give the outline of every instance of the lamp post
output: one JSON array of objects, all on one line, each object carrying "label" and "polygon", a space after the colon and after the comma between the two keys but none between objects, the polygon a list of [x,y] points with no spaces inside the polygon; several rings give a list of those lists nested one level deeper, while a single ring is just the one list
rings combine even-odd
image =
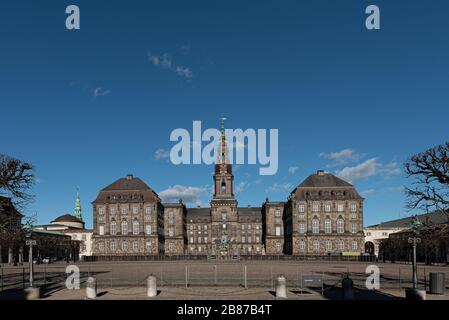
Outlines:
[{"label": "lamp post", "polygon": [[29,286],[33,288],[34,274],[33,255],[33,246],[37,244],[36,241],[31,239],[32,235],[32,230],[31,226],[26,226],[25,237],[26,235],[26,245],[29,246],[29,273],[30,271],[29,278]]},{"label": "lamp post", "polygon": [[408,243],[412,244],[413,250],[412,264],[413,278],[413,289],[417,289],[417,254],[416,249],[418,244],[421,243],[421,238],[417,237],[419,233],[419,229],[421,228],[422,224],[415,215],[412,223],[413,235],[413,237],[408,238]]},{"label": "lamp post", "polygon": [[412,244],[413,250],[412,255],[413,253],[412,261],[413,283],[413,288],[406,291],[406,298],[413,300],[424,300],[426,299],[425,295],[425,291],[418,290],[417,287],[418,282],[417,275],[417,254],[416,249],[418,244],[421,243],[421,238],[418,237],[422,224],[416,216],[413,219],[412,224],[413,236],[408,238],[408,243]]}]

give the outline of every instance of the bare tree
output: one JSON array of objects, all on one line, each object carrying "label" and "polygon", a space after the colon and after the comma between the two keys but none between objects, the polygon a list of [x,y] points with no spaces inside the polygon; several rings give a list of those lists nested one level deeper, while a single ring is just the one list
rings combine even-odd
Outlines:
[{"label": "bare tree", "polygon": [[35,184],[34,168],[32,164],[13,158],[4,154],[0,154],[0,195],[2,195],[11,198],[14,204],[20,207],[24,204],[32,200],[33,196],[28,193],[28,190]]},{"label": "bare tree", "polygon": [[408,176],[415,179],[411,188],[406,188],[406,192],[408,199],[407,206],[411,209],[421,209],[428,213],[430,210],[441,211],[445,213],[449,216],[449,142],[413,156],[409,160],[405,165],[405,171]]}]

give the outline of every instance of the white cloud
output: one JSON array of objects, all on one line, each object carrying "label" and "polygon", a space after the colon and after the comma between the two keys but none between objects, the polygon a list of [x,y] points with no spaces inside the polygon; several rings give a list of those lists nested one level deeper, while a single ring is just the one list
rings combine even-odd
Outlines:
[{"label": "white cloud", "polygon": [[340,170],[336,170],[336,175],[344,180],[352,183],[359,180],[363,180],[369,177],[380,175],[384,177],[388,177],[401,174],[401,170],[396,162],[392,162],[387,164],[383,164],[379,163],[377,158],[372,158],[356,166],[350,167],[346,167]]},{"label": "white cloud", "polygon": [[369,190],[365,190],[361,192],[360,191],[360,195],[363,197],[367,197],[368,196],[376,193],[376,190],[374,189],[367,189]]},{"label": "white cloud", "polygon": [[236,194],[241,193],[244,189],[244,188],[248,186],[248,183],[244,181],[242,182],[240,182],[235,188],[235,192]]},{"label": "white cloud", "polygon": [[281,192],[291,191],[292,187],[292,185],[288,183],[285,183],[281,184],[275,183],[266,189],[266,192],[278,192],[283,191]]},{"label": "white cloud", "polygon": [[167,150],[160,148],[155,151],[155,159],[158,160],[168,159],[170,155],[170,152]]},{"label": "white cloud", "polygon": [[401,169],[398,164],[397,162],[391,162],[387,164],[382,166],[380,170],[380,173],[385,176],[389,176],[400,175],[401,173]]},{"label": "white cloud", "polygon": [[343,165],[349,163],[353,163],[358,161],[362,158],[361,154],[357,153],[352,149],[348,148],[340,151],[328,153],[321,153],[320,152],[319,157],[331,160],[335,161],[333,162],[335,163],[329,166]]},{"label": "white cloud", "polygon": [[344,180],[352,183],[358,180],[363,180],[369,177],[376,175],[379,164],[377,161],[377,158],[372,158],[356,166],[350,167],[346,167],[340,170],[336,170],[336,175]]},{"label": "white cloud", "polygon": [[154,55],[150,52],[148,54],[148,60],[156,67],[160,67],[164,69],[170,70],[172,72],[177,74],[178,76],[187,78],[191,78],[193,77],[193,73],[190,68],[180,65],[176,65],[171,56],[169,53],[164,53],[162,56]]},{"label": "white cloud", "polygon": [[291,166],[288,168],[288,172],[289,174],[293,174],[298,171],[299,167],[297,166]]},{"label": "white cloud", "polygon": [[107,95],[111,93],[113,93],[109,90],[104,90],[103,88],[99,87],[98,87],[94,89],[93,94],[94,98]]},{"label": "white cloud", "polygon": [[174,185],[176,186],[171,186],[165,190],[161,191],[159,195],[164,202],[176,202],[182,199],[184,203],[192,205],[201,205],[202,203],[199,197],[202,195],[207,194],[208,190],[207,188],[203,187],[184,186],[180,185]]}]

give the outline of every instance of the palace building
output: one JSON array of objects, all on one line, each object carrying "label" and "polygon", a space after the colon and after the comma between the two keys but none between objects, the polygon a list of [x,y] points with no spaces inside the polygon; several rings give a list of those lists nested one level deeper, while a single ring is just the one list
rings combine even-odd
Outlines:
[{"label": "palace building", "polygon": [[363,199],[352,185],[331,174],[321,171],[311,175],[293,190],[285,202],[271,202],[267,198],[261,207],[239,207],[234,194],[234,176],[228,158],[228,151],[224,127],[222,123],[220,147],[213,177],[214,184],[213,195],[208,208],[187,208],[181,199],[178,203],[163,203],[158,194],[139,178],[129,175],[114,182],[100,191],[96,199],[92,202],[94,219],[93,248],[93,255],[97,257],[116,257],[162,255],[196,255],[219,256],[275,255],[360,255],[364,250],[363,215]]}]

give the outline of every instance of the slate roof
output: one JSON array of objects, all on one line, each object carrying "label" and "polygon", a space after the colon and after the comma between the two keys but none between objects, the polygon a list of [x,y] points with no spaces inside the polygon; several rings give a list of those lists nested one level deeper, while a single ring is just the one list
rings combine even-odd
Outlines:
[{"label": "slate roof", "polygon": [[326,173],[322,171],[318,171],[318,172],[309,176],[290,193],[298,200],[312,199],[316,198],[321,200],[344,199],[363,199],[356,190],[353,185],[329,173]]},{"label": "slate roof", "polygon": [[[142,200],[147,201],[156,200],[160,200],[158,194],[139,178],[128,175],[127,177],[121,178],[117,180],[111,184],[102,189],[99,193],[97,197],[92,203],[101,203],[113,201],[116,202],[124,201],[128,202],[133,200],[137,202]],[[121,194],[127,194],[126,198],[122,199]],[[111,197],[115,195],[117,196],[116,200]]]},{"label": "slate roof", "polygon": [[[448,215],[441,211],[436,211],[438,212],[433,212],[428,214],[424,214],[418,215],[418,219],[423,223],[427,225],[436,225],[445,223],[449,223],[449,215]],[[411,226],[413,217],[409,217],[383,222],[379,224],[368,227],[369,228],[377,228],[375,227],[384,228],[408,228]]]}]

